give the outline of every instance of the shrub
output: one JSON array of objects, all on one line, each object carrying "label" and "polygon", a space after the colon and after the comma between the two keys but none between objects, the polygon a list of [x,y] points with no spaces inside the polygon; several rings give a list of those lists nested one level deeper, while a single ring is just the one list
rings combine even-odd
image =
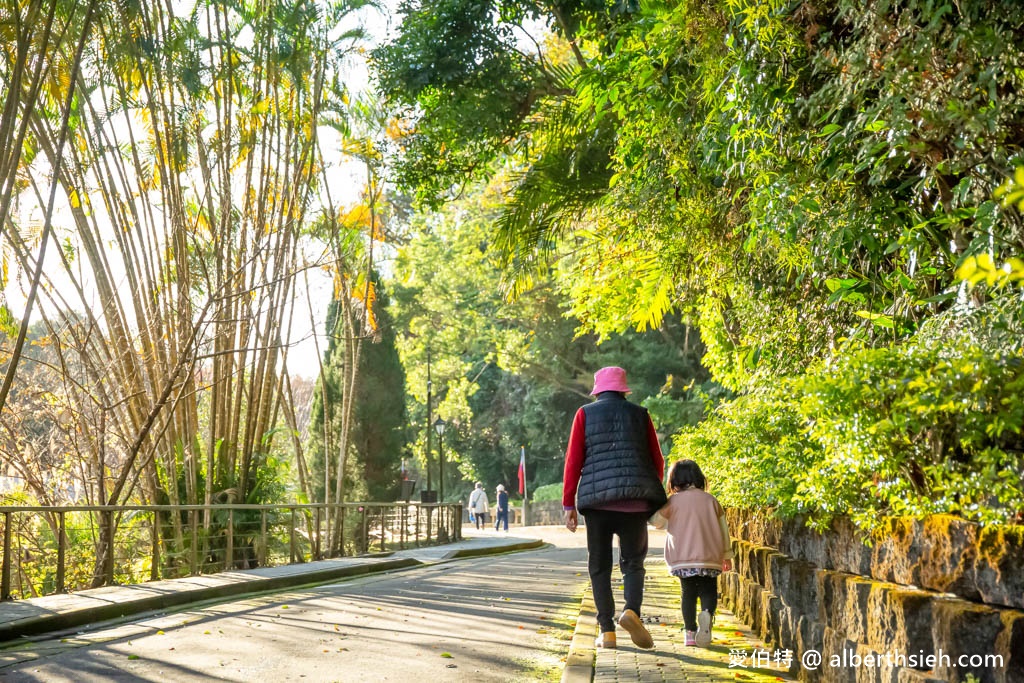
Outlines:
[{"label": "shrub", "polygon": [[532,493],[531,498],[532,502],[540,502],[562,500],[562,482],[558,482],[537,487]]},{"label": "shrub", "polygon": [[995,305],[966,316],[951,314],[924,329],[912,342],[895,348],[859,350],[842,356],[799,377],[780,380],[770,388],[750,393],[723,405],[706,422],[680,435],[672,457],[693,457],[701,463],[723,503],[743,507],[776,507],[783,516],[808,512],[813,523],[823,524],[837,514],[848,514],[861,528],[870,528],[881,515],[922,516],[933,513],[949,513],[983,523],[1016,521],[1024,511],[1024,351],[1016,326],[1020,318],[1020,300],[1005,311]]}]

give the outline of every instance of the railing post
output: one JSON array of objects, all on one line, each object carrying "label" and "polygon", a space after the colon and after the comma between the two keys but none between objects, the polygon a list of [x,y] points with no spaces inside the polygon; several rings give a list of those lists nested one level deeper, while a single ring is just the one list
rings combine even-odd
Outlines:
[{"label": "railing post", "polygon": [[233,542],[234,530],[234,508],[229,508],[228,513],[227,536],[227,541],[225,553],[225,569],[229,570],[234,568],[233,558],[234,552]]},{"label": "railing post", "polygon": [[151,531],[152,547],[151,572],[150,580],[155,581],[159,579],[159,565],[160,561],[159,542],[160,535],[159,532],[159,512],[155,510],[152,513]]},{"label": "railing post", "polygon": [[104,550],[104,557],[103,561],[105,585],[113,585],[114,581],[114,559],[115,537],[114,515],[111,510],[105,510],[101,512],[101,522],[107,531],[108,542]]},{"label": "railing post", "polygon": [[290,564],[296,564],[296,536],[295,532],[296,516],[295,508],[290,508],[291,516],[290,543]]},{"label": "railing post", "polygon": [[368,526],[368,517],[369,511],[364,505],[362,508],[362,518],[361,522],[362,532],[362,546],[361,553],[368,552],[370,544],[369,545]]},{"label": "railing post", "polygon": [[190,564],[190,571],[191,575],[198,575],[198,546],[199,542],[198,533],[198,510],[194,509],[190,511],[190,522],[192,538]]},{"label": "railing post", "polygon": [[315,544],[314,548],[315,548],[314,560],[318,560],[322,559],[321,530],[321,509],[319,506],[315,508],[315,531],[314,536]]},{"label": "railing post", "polygon": [[386,539],[387,516],[388,506],[382,504],[381,509],[381,538],[380,543],[381,553],[386,551],[385,537]]},{"label": "railing post", "polygon": [[340,528],[337,530],[339,543],[338,553],[340,556],[344,556],[345,541],[344,536],[346,509],[343,505],[340,509]]},{"label": "railing post", "polygon": [[12,555],[11,551],[12,535],[12,512],[4,512],[4,530],[3,537],[4,541],[2,570],[0,570],[0,600],[11,600],[11,565]]},{"label": "railing post", "polygon": [[56,576],[56,593],[66,593],[65,579],[66,553],[66,529],[65,512],[61,510],[58,514],[58,546]]},{"label": "railing post", "polygon": [[261,509],[261,523],[259,553],[258,562],[261,567],[267,566],[267,550],[268,546],[267,539],[267,512],[265,509]]}]

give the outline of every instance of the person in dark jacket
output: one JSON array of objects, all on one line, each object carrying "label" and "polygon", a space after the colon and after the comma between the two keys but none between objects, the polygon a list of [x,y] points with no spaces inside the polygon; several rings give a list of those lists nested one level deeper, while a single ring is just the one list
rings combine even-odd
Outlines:
[{"label": "person in dark jacket", "polygon": [[584,516],[587,536],[588,567],[601,635],[597,639],[597,647],[615,648],[615,606],[611,585],[613,538],[618,535],[625,608],[618,621],[639,648],[653,648],[653,640],[640,618],[645,574],[644,563],[648,549],[647,521],[667,500],[663,484],[664,460],[653,424],[646,409],[629,402],[625,370],[619,367],[604,367],[597,372],[592,393],[598,400],[579,409],[575,416],[566,454],[563,489],[563,504],[566,527],[574,533],[578,525],[578,513]]},{"label": "person in dark jacket", "polygon": [[509,497],[503,485],[499,484],[496,490],[496,518],[495,531],[500,530],[501,525],[504,524],[504,531],[508,532],[509,501]]}]

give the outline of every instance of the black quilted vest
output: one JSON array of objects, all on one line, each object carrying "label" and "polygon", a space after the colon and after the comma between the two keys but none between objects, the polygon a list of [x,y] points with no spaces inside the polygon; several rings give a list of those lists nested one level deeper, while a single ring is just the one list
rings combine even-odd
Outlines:
[{"label": "black quilted vest", "polygon": [[596,402],[585,406],[585,458],[577,493],[577,508],[582,511],[601,507],[612,502],[628,500],[647,500],[652,513],[664,505],[667,498],[651,459],[647,427],[649,420],[647,410],[628,401],[616,392],[601,393]]}]

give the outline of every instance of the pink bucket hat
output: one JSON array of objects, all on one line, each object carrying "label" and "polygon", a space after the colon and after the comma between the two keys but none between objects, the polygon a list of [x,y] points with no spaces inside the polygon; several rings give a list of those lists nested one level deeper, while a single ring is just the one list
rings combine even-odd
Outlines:
[{"label": "pink bucket hat", "polygon": [[602,368],[595,373],[594,378],[594,387],[591,394],[596,395],[606,391],[614,391],[624,393],[628,393],[631,391],[627,385],[626,378],[626,371],[619,367],[611,366]]}]

